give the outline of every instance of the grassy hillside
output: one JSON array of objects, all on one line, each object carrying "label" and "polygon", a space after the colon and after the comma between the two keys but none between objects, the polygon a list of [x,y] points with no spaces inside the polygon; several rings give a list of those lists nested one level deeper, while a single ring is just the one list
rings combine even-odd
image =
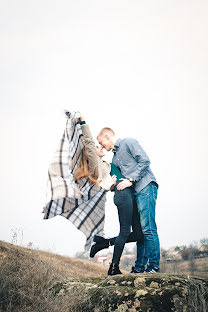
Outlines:
[{"label": "grassy hillside", "polygon": [[29,261],[31,260],[32,265],[34,258],[38,261],[38,260],[42,263],[44,263],[44,267],[49,266],[53,267],[54,273],[63,276],[69,277],[73,276],[78,277],[88,276],[86,277],[95,276],[105,276],[108,270],[101,265],[93,263],[86,260],[61,256],[48,252],[26,248],[25,248],[0,241],[0,263],[5,260],[11,257],[13,258],[17,257],[20,262]]},{"label": "grassy hillside", "polygon": [[[85,302],[90,308],[92,300],[98,300],[95,298],[90,298],[87,294],[87,288],[92,282],[96,284],[100,280],[107,275],[107,268],[101,265],[85,260],[55,255],[51,253],[20,247],[0,241],[0,312],[87,312],[82,303]],[[207,257],[193,261],[185,261],[168,263],[161,262],[161,268],[162,272],[167,272],[185,274],[206,277],[208,269]],[[61,291],[59,291],[59,285],[62,285],[63,289],[67,292],[67,296],[61,295]],[[70,288],[68,289],[67,280],[70,280]],[[84,280],[85,288],[82,283]],[[80,284],[78,287],[77,282]]]},{"label": "grassy hillside", "polygon": [[107,275],[107,269],[101,265],[92,263],[88,261],[55,255],[51,253],[20,247],[0,241],[0,312],[59,312],[76,311],[73,307],[75,303],[74,302],[79,294],[71,294],[71,299],[55,298],[50,290],[54,283],[65,278],[101,277]]},{"label": "grassy hillside", "polygon": [[166,273],[180,274],[184,274],[206,278],[208,278],[208,257],[203,257],[205,258],[199,258],[187,260],[182,260],[167,262],[163,260],[162,260],[160,264],[161,272]]}]

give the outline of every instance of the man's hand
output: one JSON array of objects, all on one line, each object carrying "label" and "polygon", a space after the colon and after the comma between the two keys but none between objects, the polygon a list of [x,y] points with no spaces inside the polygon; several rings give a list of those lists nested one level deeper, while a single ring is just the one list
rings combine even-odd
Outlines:
[{"label": "man's hand", "polygon": [[117,187],[118,190],[122,190],[128,187],[132,186],[132,182],[131,182],[127,179],[120,179],[122,182],[119,183]]}]

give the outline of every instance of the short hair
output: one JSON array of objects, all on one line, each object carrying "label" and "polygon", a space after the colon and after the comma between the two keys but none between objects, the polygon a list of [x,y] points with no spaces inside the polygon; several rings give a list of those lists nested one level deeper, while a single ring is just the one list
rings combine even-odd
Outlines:
[{"label": "short hair", "polygon": [[110,134],[115,136],[115,132],[110,128],[108,127],[104,127],[104,129],[103,127],[97,136],[97,139],[101,136],[105,135],[106,133],[110,133]]}]

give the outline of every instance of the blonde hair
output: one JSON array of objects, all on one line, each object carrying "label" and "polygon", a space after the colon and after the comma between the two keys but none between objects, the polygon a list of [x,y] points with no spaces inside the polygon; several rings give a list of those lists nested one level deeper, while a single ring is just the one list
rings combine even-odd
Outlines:
[{"label": "blonde hair", "polygon": [[75,172],[74,177],[75,180],[79,180],[85,177],[88,177],[92,184],[98,184],[97,178],[96,180],[89,171],[89,169],[87,159],[87,152],[85,148],[83,148],[80,161],[78,166]]},{"label": "blonde hair", "polygon": [[108,127],[104,127],[104,129],[103,127],[97,136],[97,140],[100,136],[106,135],[104,134],[110,133],[110,134],[115,136],[115,132],[110,128]]}]

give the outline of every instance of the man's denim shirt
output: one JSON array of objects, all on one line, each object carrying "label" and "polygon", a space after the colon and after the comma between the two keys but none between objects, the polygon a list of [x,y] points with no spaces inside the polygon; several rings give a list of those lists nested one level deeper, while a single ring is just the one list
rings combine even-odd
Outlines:
[{"label": "man's denim shirt", "polygon": [[127,179],[132,178],[136,180],[134,184],[135,193],[137,194],[139,192],[151,182],[155,182],[157,185],[157,182],[149,166],[150,164],[149,158],[138,142],[138,141],[132,138],[127,138],[123,139],[117,138],[116,142],[113,150],[114,154],[112,161],[121,171],[121,172]]}]

